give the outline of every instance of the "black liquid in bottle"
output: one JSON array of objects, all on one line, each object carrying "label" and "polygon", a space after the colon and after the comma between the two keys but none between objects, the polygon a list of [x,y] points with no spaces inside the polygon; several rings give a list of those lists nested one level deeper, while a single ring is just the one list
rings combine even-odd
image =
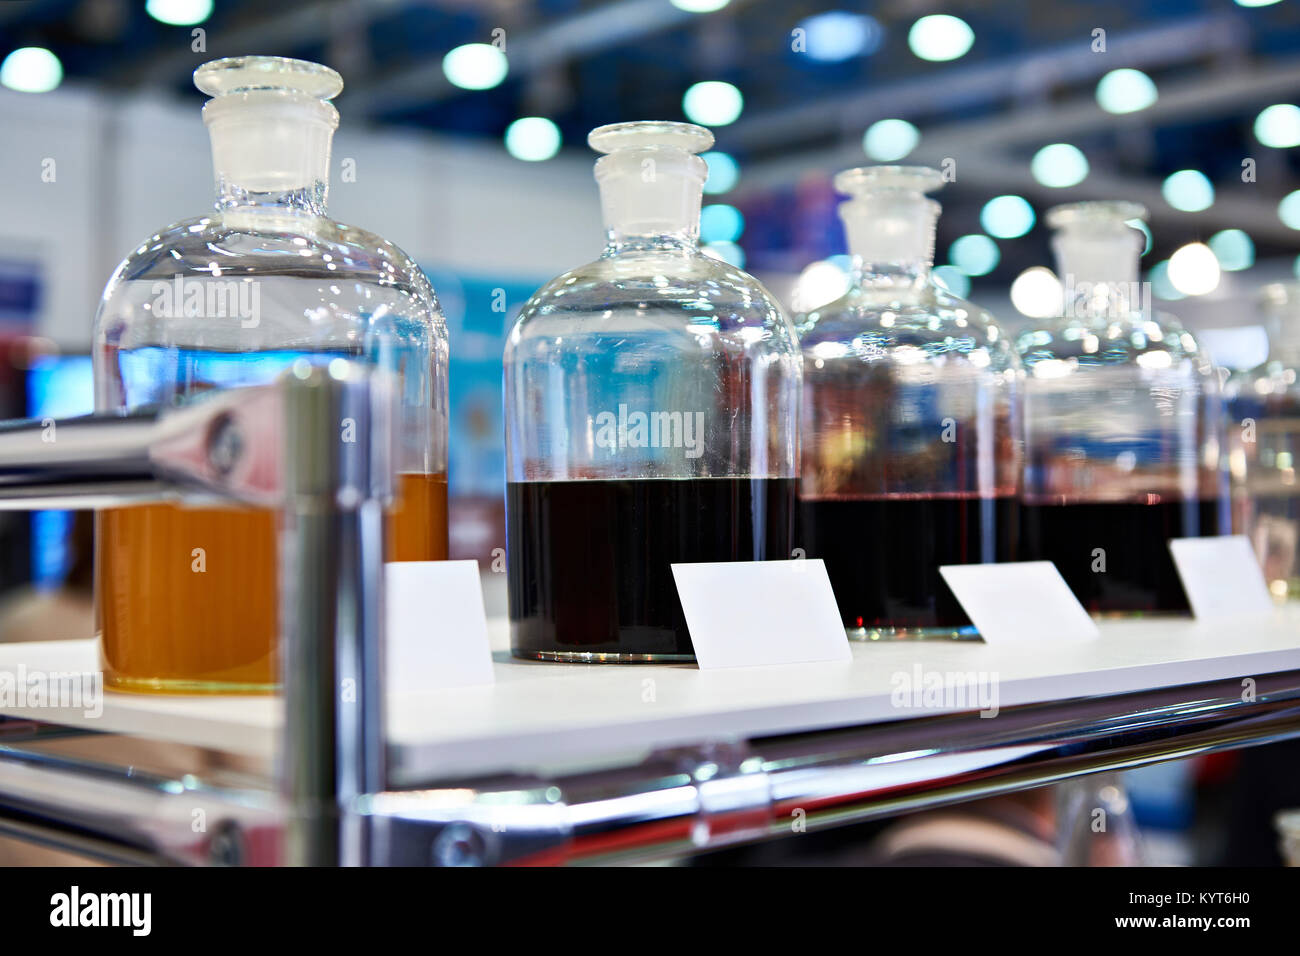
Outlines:
[{"label": "black liquid in bottle", "polygon": [[673,563],[785,559],[791,557],[796,479],[741,478],[513,481],[507,484],[507,555],[510,611],[515,656],[548,660],[691,661],[694,655],[671,569]]},{"label": "black liquid in bottle", "polygon": [[1018,502],[1012,497],[986,497],[959,494],[940,496],[902,496],[803,498],[797,540],[810,557],[824,560],[844,625],[850,632],[905,637],[974,636],[973,626],[939,573],[939,566],[1014,560],[1017,541]]},{"label": "black liquid in bottle", "polygon": [[1084,607],[1094,614],[1170,613],[1187,612],[1190,607],[1168,547],[1169,539],[1214,535],[1222,532],[1221,502],[1214,498],[1141,502],[1025,503],[1022,514],[1023,550],[1031,559],[1052,561]]}]

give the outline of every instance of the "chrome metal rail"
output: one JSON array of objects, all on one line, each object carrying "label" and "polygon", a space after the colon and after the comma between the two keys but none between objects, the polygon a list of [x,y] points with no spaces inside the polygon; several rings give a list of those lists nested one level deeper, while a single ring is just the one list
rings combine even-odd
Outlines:
[{"label": "chrome metal rail", "polygon": [[[302,362],[272,386],[229,390],[184,408],[131,415],[8,424],[0,433],[0,508],[123,506],[186,497],[247,503],[280,508],[281,666],[285,719],[280,758],[279,801],[257,792],[214,794],[192,780],[170,780],[29,753],[14,745],[0,746],[0,828],[57,842],[59,832],[81,847],[107,854],[117,846],[134,859],[143,851],[166,861],[195,860],[195,834],[172,829],[168,808],[189,806],[188,816],[211,809],[224,826],[200,831],[203,857],[228,858],[234,833],[247,833],[252,813],[260,836],[250,859],[307,864],[367,862],[366,830],[344,809],[383,787],[383,730],[380,683],[383,504],[391,494],[391,390],[386,379],[353,363],[332,362],[325,369]],[[269,813],[283,839],[263,839]],[[225,834],[216,851],[206,833]],[[338,693],[346,680],[354,692]]]},{"label": "chrome metal rail", "polygon": [[[971,712],[747,741],[713,742],[657,753],[635,765],[581,774],[431,781],[429,786],[372,793],[345,802],[343,815],[365,834],[366,862],[378,865],[522,865],[643,861],[667,858],[1065,781],[1074,777],[1300,736],[1300,670],[1254,678],[1254,700],[1244,700],[1240,681],[1227,681],[1005,709],[992,721]],[[0,746],[0,832],[8,831],[116,861],[262,865],[294,860],[282,850],[284,805],[264,790],[221,789],[183,776],[173,778],[67,761]],[[191,824],[196,808],[209,820],[208,833],[195,833]]]},{"label": "chrome metal rail", "polygon": [[520,864],[634,861],[678,856],[737,843],[771,838],[1060,782],[1078,776],[1300,736],[1300,670],[1254,678],[1254,700],[1243,700],[1242,683],[1230,681],[1003,709],[994,721],[972,713],[912,719],[828,731],[677,749],[657,754],[638,766],[563,777],[462,782],[441,788],[384,794],[369,801],[378,831],[375,842],[392,862]]}]

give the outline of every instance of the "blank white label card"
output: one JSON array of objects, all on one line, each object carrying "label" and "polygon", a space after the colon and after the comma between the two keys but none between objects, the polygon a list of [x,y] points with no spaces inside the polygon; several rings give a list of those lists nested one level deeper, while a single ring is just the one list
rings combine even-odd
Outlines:
[{"label": "blank white label card", "polygon": [[700,669],[838,661],[850,661],[852,656],[824,564],[819,558],[775,561],[672,564],[672,570]]},{"label": "blank white label card", "polygon": [[1199,620],[1266,616],[1272,614],[1275,607],[1249,539],[1240,535],[1172,539],[1168,544],[1194,615]]},{"label": "blank white label card", "polygon": [[1047,646],[1064,642],[1077,642],[1095,639],[1099,632],[1096,624],[1074,595],[1052,562],[1032,561],[969,565],[942,566],[940,573],[986,643]]},{"label": "blank white label card", "polygon": [[432,689],[493,683],[494,675],[477,561],[464,561],[390,562],[384,564],[386,608],[385,676],[388,690],[396,692],[417,692]]}]

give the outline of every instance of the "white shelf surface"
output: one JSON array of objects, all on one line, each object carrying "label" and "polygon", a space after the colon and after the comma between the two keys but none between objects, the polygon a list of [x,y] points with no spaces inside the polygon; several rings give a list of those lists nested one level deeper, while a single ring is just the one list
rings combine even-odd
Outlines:
[{"label": "white shelf surface", "polygon": [[[1290,606],[1261,621],[1210,625],[1189,620],[1105,621],[1097,642],[1055,645],[1047,627],[1040,648],[993,647],[979,642],[854,643],[852,662],[702,671],[691,665],[655,666],[568,665],[514,661],[508,655],[508,628],[503,620],[492,620],[496,684],[391,696],[388,702],[389,738],[396,750],[399,779],[593,766],[657,748],[717,739],[745,738],[903,719],[973,709],[969,706],[903,707],[895,699],[900,677],[948,673],[996,675],[997,707],[1115,694],[1300,669],[1300,607]],[[97,718],[78,711],[0,705],[0,714],[225,750],[263,759],[274,755],[281,715],[274,697],[182,697],[109,693]],[[98,665],[94,641],[0,644],[0,672],[93,672]]]}]

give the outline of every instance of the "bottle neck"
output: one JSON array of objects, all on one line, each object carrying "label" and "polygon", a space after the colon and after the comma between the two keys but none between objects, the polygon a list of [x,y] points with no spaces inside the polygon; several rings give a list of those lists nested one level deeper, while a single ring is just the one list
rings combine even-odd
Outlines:
[{"label": "bottle neck", "polygon": [[318,180],[309,186],[288,190],[259,190],[242,183],[218,178],[216,208],[228,218],[231,214],[254,216],[300,216],[309,218],[325,216],[328,182]]},{"label": "bottle neck", "polygon": [[217,189],[216,208],[227,220],[232,216],[253,218],[308,217],[324,216],[326,209],[332,137],[338,122],[338,113],[329,103],[301,94],[280,90],[257,90],[215,98],[206,104],[202,115],[209,130]]},{"label": "bottle neck", "polygon": [[860,196],[841,204],[838,211],[844,226],[850,255],[853,259],[853,280],[855,285],[867,288],[893,288],[923,285],[928,281],[933,263],[935,234],[940,205],[921,194],[894,190],[883,190],[877,193]]},{"label": "bottle neck", "polygon": [[851,281],[854,286],[867,291],[874,290],[897,290],[911,288],[921,288],[929,282],[932,271],[931,263],[914,261],[904,264],[866,261],[855,255],[852,260]]},{"label": "bottle neck", "polygon": [[1064,317],[1067,322],[1095,325],[1143,320],[1142,309],[1148,305],[1139,278],[1141,236],[1120,223],[1117,229],[1091,231],[1084,233],[1060,232],[1053,239],[1059,277],[1063,287]]},{"label": "bottle neck", "polygon": [[682,149],[660,146],[621,149],[601,158],[595,165],[607,238],[606,254],[640,251],[691,253],[698,248],[703,182],[708,168],[702,159]]}]

